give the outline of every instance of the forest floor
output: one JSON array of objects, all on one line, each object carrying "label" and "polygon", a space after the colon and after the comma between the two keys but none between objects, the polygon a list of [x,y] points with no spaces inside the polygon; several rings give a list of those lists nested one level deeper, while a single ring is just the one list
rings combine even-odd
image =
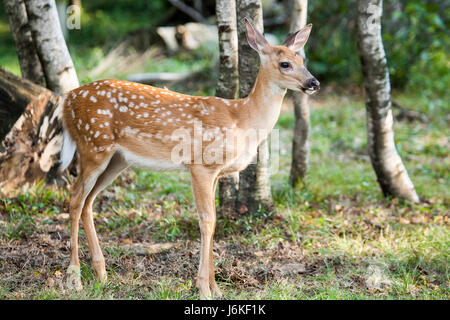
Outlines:
[{"label": "forest floor", "polygon": [[[366,152],[365,109],[361,98],[346,98],[324,93],[312,99],[311,124],[312,128],[310,166],[306,180],[298,190],[292,190],[288,183],[293,125],[293,112],[288,99],[277,126],[281,138],[280,163],[272,178],[272,191],[275,203],[275,213],[259,212],[253,215],[218,215],[214,247],[217,282],[226,299],[450,299],[449,263],[450,241],[449,215],[450,211],[448,117],[444,108],[432,110],[429,102],[400,95],[394,97],[403,107],[427,114],[427,122],[401,120],[395,123],[396,144],[419,194],[425,202],[417,205],[383,198]],[[37,185],[19,190],[16,195],[0,199],[0,299],[198,299],[195,281],[199,259],[200,233],[188,173],[154,173],[139,169],[133,169],[124,174],[99,195],[95,204],[95,222],[106,260],[108,279],[106,284],[97,283],[90,264],[90,258],[84,231],[80,229],[80,255],[84,288],[77,293],[65,288],[65,273],[69,260],[68,190]]]}]

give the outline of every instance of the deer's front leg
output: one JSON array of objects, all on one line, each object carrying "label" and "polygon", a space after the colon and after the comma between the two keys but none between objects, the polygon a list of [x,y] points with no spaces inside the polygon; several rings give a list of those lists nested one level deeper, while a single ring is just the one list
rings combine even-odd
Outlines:
[{"label": "deer's front leg", "polygon": [[198,212],[201,237],[200,262],[197,280],[196,284],[200,292],[200,297],[209,299],[211,296],[210,277],[211,267],[213,265],[212,256],[212,251],[213,237],[215,228],[216,218],[213,189],[217,174],[209,169],[200,166],[191,168],[192,184],[193,192]]},{"label": "deer's front leg", "polygon": [[[221,297],[222,295],[221,291],[218,286],[215,280],[214,262],[213,257],[213,236],[211,236],[210,245],[210,254],[209,252],[210,258],[209,278],[210,284],[210,288],[212,292],[215,297]],[[212,195],[212,205],[214,212],[216,212],[215,207],[215,198],[216,188],[219,177],[217,176],[213,184]]]}]

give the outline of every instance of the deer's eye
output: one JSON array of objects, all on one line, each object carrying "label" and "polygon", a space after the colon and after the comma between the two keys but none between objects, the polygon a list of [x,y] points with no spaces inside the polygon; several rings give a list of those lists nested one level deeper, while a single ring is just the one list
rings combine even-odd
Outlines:
[{"label": "deer's eye", "polygon": [[281,68],[286,69],[290,67],[290,63],[286,62],[282,62],[279,64]]}]

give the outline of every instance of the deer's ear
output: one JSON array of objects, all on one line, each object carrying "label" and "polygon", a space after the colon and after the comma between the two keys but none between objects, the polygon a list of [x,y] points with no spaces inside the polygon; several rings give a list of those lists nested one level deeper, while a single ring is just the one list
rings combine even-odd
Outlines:
[{"label": "deer's ear", "polygon": [[292,51],[297,52],[301,50],[303,48],[307,41],[311,32],[312,24],[308,24],[303,28],[289,35],[288,37],[283,44],[285,46],[291,49]]},{"label": "deer's ear", "polygon": [[251,19],[245,18],[246,29],[248,44],[249,42],[250,47],[257,51],[258,53],[262,53],[264,48],[268,47],[270,45],[269,44],[265,38],[254,26],[250,20]]}]

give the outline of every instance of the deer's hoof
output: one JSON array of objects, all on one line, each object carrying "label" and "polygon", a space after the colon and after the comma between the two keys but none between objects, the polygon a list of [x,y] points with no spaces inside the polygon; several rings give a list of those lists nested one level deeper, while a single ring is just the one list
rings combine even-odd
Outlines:
[{"label": "deer's hoof", "polygon": [[83,287],[81,281],[81,276],[80,267],[78,266],[73,265],[69,266],[67,270],[67,274],[66,285],[69,290],[74,290],[79,291],[83,289]]},{"label": "deer's hoof", "polygon": [[208,280],[202,279],[197,279],[196,285],[199,290],[200,298],[202,300],[208,300],[212,299],[212,296]]},{"label": "deer's hoof", "polygon": [[95,271],[96,276],[101,282],[102,283],[106,283],[107,279],[107,273],[105,267],[105,265],[103,261],[99,262],[100,263],[93,262],[93,267]]},{"label": "deer's hoof", "polygon": [[214,282],[216,281],[212,282],[210,288],[211,286],[211,290],[213,294],[214,298],[221,298],[223,295],[216,282]]}]

